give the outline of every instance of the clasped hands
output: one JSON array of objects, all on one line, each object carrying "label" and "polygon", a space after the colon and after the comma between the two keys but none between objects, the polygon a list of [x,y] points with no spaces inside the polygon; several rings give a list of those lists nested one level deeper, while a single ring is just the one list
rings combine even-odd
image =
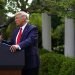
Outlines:
[{"label": "clasped hands", "polygon": [[14,51],[15,53],[18,48],[19,50],[19,46],[17,45],[11,45],[10,47],[10,51],[14,53]]}]

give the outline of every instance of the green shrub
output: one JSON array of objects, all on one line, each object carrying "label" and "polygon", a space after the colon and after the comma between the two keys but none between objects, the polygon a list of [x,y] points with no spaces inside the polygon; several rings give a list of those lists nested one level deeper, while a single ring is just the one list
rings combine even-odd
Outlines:
[{"label": "green shrub", "polygon": [[60,75],[75,75],[75,59],[67,58],[66,58],[65,62],[64,60],[61,66],[61,68],[59,74]]},{"label": "green shrub", "polygon": [[58,75],[59,71],[61,67],[61,63],[63,62],[64,58],[63,56],[59,54],[59,55],[56,54],[52,52],[51,53],[47,53],[42,55],[41,58],[41,64],[40,68],[41,66],[40,72],[41,70],[41,74],[39,75]]},{"label": "green shrub", "polygon": [[45,54],[50,52],[49,51],[44,49],[39,49],[40,56],[41,55]]},{"label": "green shrub", "polygon": [[48,60],[49,60],[47,54],[50,52],[44,49],[39,49],[40,56],[41,62],[40,66],[41,64],[40,68],[41,66],[40,71],[40,75],[48,75],[48,68],[47,64]]},{"label": "green shrub", "polygon": [[48,58],[47,54],[43,54],[41,57],[41,61],[40,68],[40,75],[48,75],[48,62],[49,58]]},{"label": "green shrub", "polygon": [[75,75],[75,59],[69,58],[66,57],[60,54],[57,54],[52,52],[48,52],[43,54],[42,54],[40,58],[41,59],[40,70],[40,75]]},{"label": "green shrub", "polygon": [[61,67],[62,61],[63,63],[64,57],[63,56],[58,54],[59,55],[55,54],[49,54],[50,58],[49,56],[48,69],[48,75],[58,75],[59,73],[59,71]]}]

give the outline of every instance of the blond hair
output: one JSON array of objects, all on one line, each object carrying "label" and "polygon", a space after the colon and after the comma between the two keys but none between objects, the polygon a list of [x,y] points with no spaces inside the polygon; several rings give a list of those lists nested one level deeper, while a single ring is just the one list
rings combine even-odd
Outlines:
[{"label": "blond hair", "polygon": [[19,14],[21,14],[21,15],[26,17],[26,21],[29,22],[29,14],[23,11],[18,11],[20,12],[15,13],[15,16]]}]

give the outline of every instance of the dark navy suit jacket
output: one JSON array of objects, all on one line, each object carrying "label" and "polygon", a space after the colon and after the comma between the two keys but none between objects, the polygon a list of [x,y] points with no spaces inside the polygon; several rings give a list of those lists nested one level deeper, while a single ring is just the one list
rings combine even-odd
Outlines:
[{"label": "dark navy suit jacket", "polygon": [[[39,60],[38,47],[38,32],[37,27],[29,24],[27,24],[22,34],[21,40],[19,46],[20,46],[23,51],[24,49],[25,55],[25,67],[26,69],[39,67]],[[10,43],[11,45],[15,44],[16,36],[19,30],[19,28],[15,29],[12,35],[11,42]]]}]

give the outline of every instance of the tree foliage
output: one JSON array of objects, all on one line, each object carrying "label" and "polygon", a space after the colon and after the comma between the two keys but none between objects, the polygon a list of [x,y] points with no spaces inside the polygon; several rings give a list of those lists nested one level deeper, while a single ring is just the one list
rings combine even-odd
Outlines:
[{"label": "tree foliage", "polygon": [[[20,10],[22,10],[30,13],[30,15],[33,13],[40,13],[45,12],[53,15],[66,16],[64,15],[74,18],[75,16],[74,12],[75,14],[75,0],[33,0],[31,4],[28,3],[29,0],[0,0],[0,12],[1,16],[0,17],[1,18],[0,23],[1,24],[4,22],[6,22],[5,19],[9,20],[8,19],[6,13],[10,12],[14,14],[16,12]],[[35,21],[35,23],[37,19],[33,16],[35,20]],[[34,21],[32,19],[31,20],[34,24]],[[40,17],[39,21],[41,19]],[[37,22],[40,23],[40,22],[41,21]],[[9,26],[8,29],[10,29]],[[8,22],[7,24],[9,24]],[[36,22],[35,24],[37,24]],[[57,29],[56,30],[57,32]]]},{"label": "tree foliage", "polygon": [[65,16],[66,14],[66,16],[74,18],[75,16],[74,12],[75,14],[75,0],[33,0],[33,1],[29,9],[34,12],[42,12],[40,13],[45,12],[46,12],[50,14],[54,14],[55,15],[56,14],[60,16]]},{"label": "tree foliage", "polygon": [[[46,12],[50,14],[56,14],[61,16],[65,16],[66,15],[70,17],[72,16],[73,18],[75,15],[74,16],[75,8],[75,0],[32,0],[32,3],[30,4],[27,2],[30,0],[8,0],[4,1],[4,3],[2,3],[7,5],[1,5],[0,9],[1,8],[3,8],[5,6],[5,10],[8,12],[16,13],[14,12],[21,10],[31,13],[36,13],[34,12],[39,13]],[[1,1],[3,2],[2,0]]]}]

